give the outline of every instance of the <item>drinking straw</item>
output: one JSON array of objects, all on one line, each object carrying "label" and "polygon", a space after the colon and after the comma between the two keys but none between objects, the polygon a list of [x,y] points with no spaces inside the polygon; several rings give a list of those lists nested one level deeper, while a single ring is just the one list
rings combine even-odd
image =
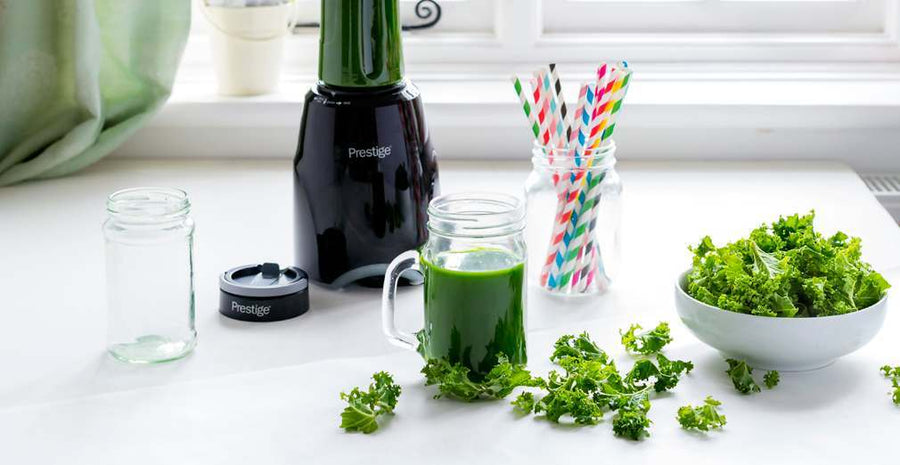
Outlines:
[{"label": "drinking straw", "polygon": [[589,83],[583,83],[580,87],[579,96],[577,100],[576,109],[572,119],[572,123],[567,132],[569,146],[573,145],[582,126],[583,126],[585,118],[585,109],[587,102],[587,93],[590,87]]},{"label": "drinking straw", "polygon": [[626,70],[620,92],[621,96],[616,100],[611,112],[610,121],[608,124],[601,137],[601,142],[609,139],[612,135],[615,129],[615,125],[619,115],[625,96],[626,96],[632,72],[631,70]]},{"label": "drinking straw", "polygon": [[564,254],[566,250],[566,246],[570,238],[566,235],[568,226],[571,222],[570,219],[575,211],[575,206],[579,192],[578,190],[566,190],[565,196],[561,197],[549,245],[549,252],[542,268],[541,277],[541,284],[551,289],[557,287],[559,279],[560,269],[565,262]]},{"label": "drinking straw", "polygon": [[[549,287],[565,287],[569,282],[584,240],[585,229],[578,227],[584,213],[589,210],[585,209],[585,204],[594,175],[589,169],[573,169],[571,177],[570,198],[574,198],[574,203],[565,205],[564,208],[572,208],[572,213],[559,217],[566,217],[569,221],[563,232],[556,233],[563,225],[556,224],[550,246],[551,250],[548,256],[548,262],[551,267],[547,281]],[[581,167],[582,163],[581,159],[587,144],[591,139],[584,129],[592,127],[599,114],[600,95],[594,91],[605,92],[605,86],[606,67],[601,67],[597,75],[604,78],[593,87],[589,86],[586,92],[586,101],[585,110],[582,115],[582,124],[575,139],[574,160],[575,167]],[[585,181],[589,185],[587,190],[584,185]]]},{"label": "drinking straw", "polygon": [[[595,175],[591,168],[598,157],[592,152],[599,149],[599,142],[594,142],[602,132],[608,117],[608,113],[612,106],[610,93],[616,93],[621,85],[622,73],[614,69],[612,74],[614,79],[611,83],[598,82],[597,87],[603,94],[596,99],[595,109],[593,113],[590,145],[585,149],[592,154],[583,165],[586,174],[577,189],[578,193],[578,201],[575,206],[575,213],[571,216],[566,235],[563,241],[567,249],[563,253],[565,260],[561,267],[560,276],[557,281],[560,287],[564,287],[568,284],[572,284],[572,277],[576,269],[581,270],[580,263],[585,255],[582,249],[586,242],[591,244],[593,232],[588,228],[592,217],[596,217],[596,208],[599,201],[600,185],[603,175]],[[605,75],[598,69],[598,76]]]},{"label": "drinking straw", "polygon": [[591,283],[595,280],[598,269],[600,265],[600,259],[599,261],[600,254],[596,247],[590,248],[590,258],[588,266],[587,265],[588,272],[585,278],[581,282],[577,290],[581,292],[590,287]]},{"label": "drinking straw", "polygon": [[[575,218],[569,215],[570,224],[566,224],[566,233],[562,235],[562,240],[551,244],[557,248],[551,251],[557,260],[561,258],[563,262],[560,268],[560,274],[554,280],[557,285],[564,286],[569,280],[578,261],[576,256],[581,254],[581,244],[584,240],[584,229],[577,229],[577,218],[590,206],[581,204],[577,201],[572,206],[575,210]],[[581,161],[587,136],[584,129],[590,127],[591,121],[594,116],[594,109],[596,97],[593,89],[597,87],[587,84],[581,87],[585,100],[579,100],[573,132],[574,144],[574,150],[573,183],[577,182],[575,176],[582,179],[593,177],[591,172],[574,168],[581,165]],[[577,183],[578,188],[573,188],[576,200],[585,200],[584,192]]]},{"label": "drinking straw", "polygon": [[594,111],[594,115],[591,128],[589,132],[588,142],[586,145],[588,149],[594,149],[599,146],[598,141],[608,121],[608,112],[612,108],[611,101],[620,84],[621,75],[619,69],[613,68],[610,71],[601,91],[597,91],[602,95],[598,99]]},{"label": "drinking straw", "polygon": [[[549,121],[546,110],[547,109],[546,98],[539,76],[532,80],[532,97],[535,104],[532,112],[532,106],[518,77],[514,76],[512,79],[516,93],[522,103],[522,107],[531,125],[533,133],[537,142],[547,147],[549,128]],[[565,225],[568,221],[568,217],[562,216],[566,213],[562,209],[557,216],[555,223]],[[542,273],[541,279],[542,285],[547,281],[548,271]],[[564,205],[564,196],[566,196],[567,188],[563,188],[562,196],[559,204]],[[553,150],[551,149],[547,155],[552,164],[553,158]],[[549,260],[545,267],[547,270],[552,266]],[[559,179],[557,176],[553,182],[559,184]],[[568,182],[566,179],[565,186]],[[571,208],[567,211],[571,212]]]},{"label": "drinking straw", "polygon": [[566,127],[565,140],[568,141],[571,136],[571,126],[567,123],[568,111],[566,102],[563,94],[557,67],[555,63],[550,63],[549,66],[552,84],[556,98],[559,103],[560,113],[561,119]]},{"label": "drinking straw", "polygon": [[[610,138],[613,133],[615,127],[615,123],[620,113],[622,103],[626,94],[631,74],[631,70],[626,69],[622,81],[619,92],[620,95],[614,96],[614,101],[608,117],[609,121],[601,136],[598,146],[602,146],[602,143]],[[599,209],[596,205],[594,210],[589,212],[587,220],[588,228],[588,236],[590,241],[586,246],[590,248],[595,248],[594,239]],[[581,268],[580,274],[591,273],[594,265],[591,263],[584,264],[588,260],[582,259],[577,268]],[[590,280],[582,281],[582,283],[578,290],[581,290],[588,285]],[[601,194],[599,190],[596,194],[596,203],[599,203]]]},{"label": "drinking straw", "polygon": [[561,109],[557,100],[556,94],[552,87],[551,76],[550,72],[546,69],[542,68],[535,73],[542,87],[542,92],[546,97],[548,101],[551,120],[550,128],[552,137],[552,146],[558,148],[565,132],[564,127],[564,119],[560,117],[560,113]]},{"label": "drinking straw", "polygon": [[603,178],[602,174],[598,175],[588,172],[585,180],[587,184],[582,188],[578,190],[578,194],[582,201],[578,214],[573,216],[570,222],[570,237],[565,254],[565,261],[561,266],[560,276],[558,283],[562,288],[568,284],[574,285],[573,276],[577,279],[576,270],[580,271],[579,265],[585,255],[585,249],[584,244],[589,241],[590,236],[588,226],[592,212],[596,210],[599,190],[599,186]]},{"label": "drinking straw", "polygon": [[[606,126],[600,136],[595,142],[595,150],[601,150],[602,142],[612,134],[613,123],[618,115],[627,87],[630,75],[630,70],[623,70],[616,84],[613,88],[614,93],[608,104],[609,109],[604,114],[601,126]],[[593,208],[585,213],[582,218],[587,230],[585,236],[589,242],[584,246],[591,250],[595,249],[595,234],[601,194],[600,181],[588,194]],[[588,257],[582,257],[574,268],[579,270],[576,274],[584,275],[590,272],[593,265]],[[575,289],[580,292],[588,285],[588,281],[582,280],[581,286]]]},{"label": "drinking straw", "polygon": [[519,99],[526,117],[528,120],[535,138],[537,139],[540,134],[540,127],[532,111],[532,108],[524,89],[518,77],[513,75],[512,80],[517,95]]},{"label": "drinking straw", "polygon": [[573,155],[576,166],[581,165],[581,157],[588,139],[588,134],[585,130],[589,130],[593,119],[595,117],[593,109],[596,104],[597,96],[595,91],[596,86],[592,88],[589,84],[585,91],[585,103],[575,136],[574,145],[574,151]]},{"label": "drinking straw", "polygon": [[539,77],[535,77],[532,83],[534,91],[533,95],[537,117],[540,127],[538,142],[543,145],[548,145],[550,138],[550,134],[547,95],[543,92]]}]

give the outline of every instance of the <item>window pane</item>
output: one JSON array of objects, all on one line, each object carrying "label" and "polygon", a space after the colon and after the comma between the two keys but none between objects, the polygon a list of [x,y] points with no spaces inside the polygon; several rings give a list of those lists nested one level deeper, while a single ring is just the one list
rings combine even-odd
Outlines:
[{"label": "window pane", "polygon": [[886,12],[886,0],[723,0],[543,0],[543,15],[545,32],[554,33],[664,33],[676,32],[691,33],[752,33],[756,32],[791,33],[877,33],[883,31]]}]

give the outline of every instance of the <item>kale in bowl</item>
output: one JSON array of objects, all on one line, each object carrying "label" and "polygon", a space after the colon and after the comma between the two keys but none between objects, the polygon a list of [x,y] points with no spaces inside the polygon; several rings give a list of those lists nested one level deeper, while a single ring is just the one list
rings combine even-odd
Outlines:
[{"label": "kale in bowl", "polygon": [[689,249],[694,253],[692,270],[687,276],[685,289],[690,296],[709,305],[730,311],[763,316],[792,317],[812,317],[836,315],[855,312],[878,302],[891,285],[868,264],[861,260],[860,238],[851,238],[840,231],[827,239],[813,229],[814,211],[805,216],[795,215],[780,218],[770,226],[764,224],[751,232],[749,238],[741,239],[722,247],[716,247],[709,236],[704,237],[698,245]]}]

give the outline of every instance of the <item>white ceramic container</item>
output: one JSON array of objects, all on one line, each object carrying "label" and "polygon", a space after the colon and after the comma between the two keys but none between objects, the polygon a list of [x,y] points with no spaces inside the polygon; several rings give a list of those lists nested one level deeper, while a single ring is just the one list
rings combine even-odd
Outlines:
[{"label": "white ceramic container", "polygon": [[882,326],[886,313],[886,296],[874,305],[856,312],[842,315],[810,318],[786,318],[758,316],[727,311],[703,303],[688,295],[684,288],[689,270],[680,275],[675,284],[675,295],[676,309],[682,321],[695,336],[706,344],[718,350],[726,357],[745,360],[751,367],[767,370],[794,371],[804,371],[825,367],[841,357],[857,350],[873,339]]},{"label": "white ceramic container", "polygon": [[211,25],[211,42],[213,61],[221,94],[241,96],[262,94],[274,91],[279,81],[285,39],[290,26],[290,18],[293,5],[289,3],[279,5],[236,8],[226,7],[204,6],[204,13]]}]

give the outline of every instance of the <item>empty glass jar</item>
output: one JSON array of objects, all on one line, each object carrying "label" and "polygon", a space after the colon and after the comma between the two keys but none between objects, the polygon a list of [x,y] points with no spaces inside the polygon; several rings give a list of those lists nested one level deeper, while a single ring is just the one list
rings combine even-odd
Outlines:
[{"label": "empty glass jar", "polygon": [[531,285],[540,287],[553,294],[568,295],[590,295],[604,292],[618,270],[620,261],[621,199],[622,183],[615,169],[615,143],[611,140],[596,149],[583,150],[577,156],[572,149],[543,146],[535,143],[532,154],[533,169],[526,182],[527,218],[526,240],[528,244],[530,269],[529,278]]},{"label": "empty glass jar", "polygon": [[103,226],[106,243],[106,276],[108,307],[108,351],[115,358],[130,363],[156,363],[182,358],[194,349],[196,342],[193,271],[194,222],[190,216],[190,202],[186,193],[180,190],[164,188],[136,188],[118,191],[109,196],[107,203],[108,218]]}]

